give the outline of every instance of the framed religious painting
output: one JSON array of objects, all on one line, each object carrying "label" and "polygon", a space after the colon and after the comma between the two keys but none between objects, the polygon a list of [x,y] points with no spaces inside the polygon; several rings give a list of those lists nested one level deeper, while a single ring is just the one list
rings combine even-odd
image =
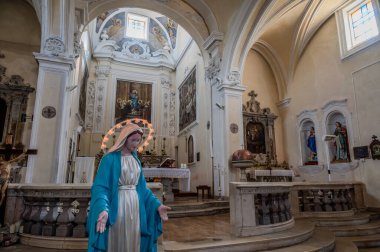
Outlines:
[{"label": "framed religious painting", "polygon": [[115,124],[123,121],[127,119],[138,118],[144,119],[151,122],[152,112],[152,84],[140,82],[123,80],[117,80],[115,106]]},{"label": "framed religious painting", "polygon": [[194,67],[189,73],[179,87],[179,132],[192,125],[196,120],[196,99],[197,101],[196,92],[196,67]]}]

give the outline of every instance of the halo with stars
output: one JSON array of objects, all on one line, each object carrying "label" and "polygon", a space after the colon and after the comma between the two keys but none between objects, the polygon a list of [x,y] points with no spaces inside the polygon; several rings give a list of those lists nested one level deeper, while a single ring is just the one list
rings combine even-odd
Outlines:
[{"label": "halo with stars", "polygon": [[139,152],[142,152],[143,148],[149,145],[150,140],[153,138],[154,130],[152,124],[148,121],[144,119],[136,118],[131,118],[133,119],[128,119],[121,122],[113,126],[106,134],[103,138],[102,141],[101,148],[105,154],[108,150],[107,145],[108,141],[110,140],[111,136],[115,134],[116,130],[120,130],[124,128],[127,125],[132,123],[137,124],[137,125],[142,124],[147,128],[149,129],[148,135],[138,149]]}]

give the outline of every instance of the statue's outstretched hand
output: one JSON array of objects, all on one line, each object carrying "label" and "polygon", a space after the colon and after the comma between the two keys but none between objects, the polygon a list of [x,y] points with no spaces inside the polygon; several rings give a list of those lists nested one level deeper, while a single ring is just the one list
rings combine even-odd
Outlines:
[{"label": "statue's outstretched hand", "polygon": [[160,216],[163,221],[167,221],[168,219],[167,211],[171,210],[171,208],[167,206],[164,205],[160,205],[160,206],[157,211],[158,211]]},{"label": "statue's outstretched hand", "polygon": [[96,231],[102,233],[104,232],[106,228],[106,224],[108,219],[108,212],[106,211],[102,211],[99,215],[97,222],[96,229]]}]

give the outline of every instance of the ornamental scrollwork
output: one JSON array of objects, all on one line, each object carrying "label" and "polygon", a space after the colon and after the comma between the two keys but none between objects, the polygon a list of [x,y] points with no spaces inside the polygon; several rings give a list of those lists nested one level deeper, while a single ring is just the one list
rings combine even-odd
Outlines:
[{"label": "ornamental scrollwork", "polygon": [[57,56],[65,51],[65,48],[64,43],[60,37],[56,35],[53,35],[45,40],[45,44],[44,49],[52,54],[52,55]]}]

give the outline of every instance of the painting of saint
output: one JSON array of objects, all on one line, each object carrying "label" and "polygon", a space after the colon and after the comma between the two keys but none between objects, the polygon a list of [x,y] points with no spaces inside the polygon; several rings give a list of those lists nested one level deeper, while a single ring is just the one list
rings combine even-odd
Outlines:
[{"label": "painting of saint", "polygon": [[196,68],[194,67],[190,72],[181,85],[180,84],[179,91],[179,131],[181,131],[187,127],[196,120]]},{"label": "painting of saint", "polygon": [[264,126],[260,123],[253,123],[251,122],[247,124],[246,130],[246,134],[247,148],[250,152],[258,154],[259,153],[266,153],[265,139],[265,135]]},{"label": "painting of saint", "polygon": [[152,92],[152,85],[148,83],[144,83],[129,81],[118,80],[117,83],[116,93],[115,116],[115,124],[128,119],[134,118],[138,118],[145,119],[151,122],[151,114]]}]

